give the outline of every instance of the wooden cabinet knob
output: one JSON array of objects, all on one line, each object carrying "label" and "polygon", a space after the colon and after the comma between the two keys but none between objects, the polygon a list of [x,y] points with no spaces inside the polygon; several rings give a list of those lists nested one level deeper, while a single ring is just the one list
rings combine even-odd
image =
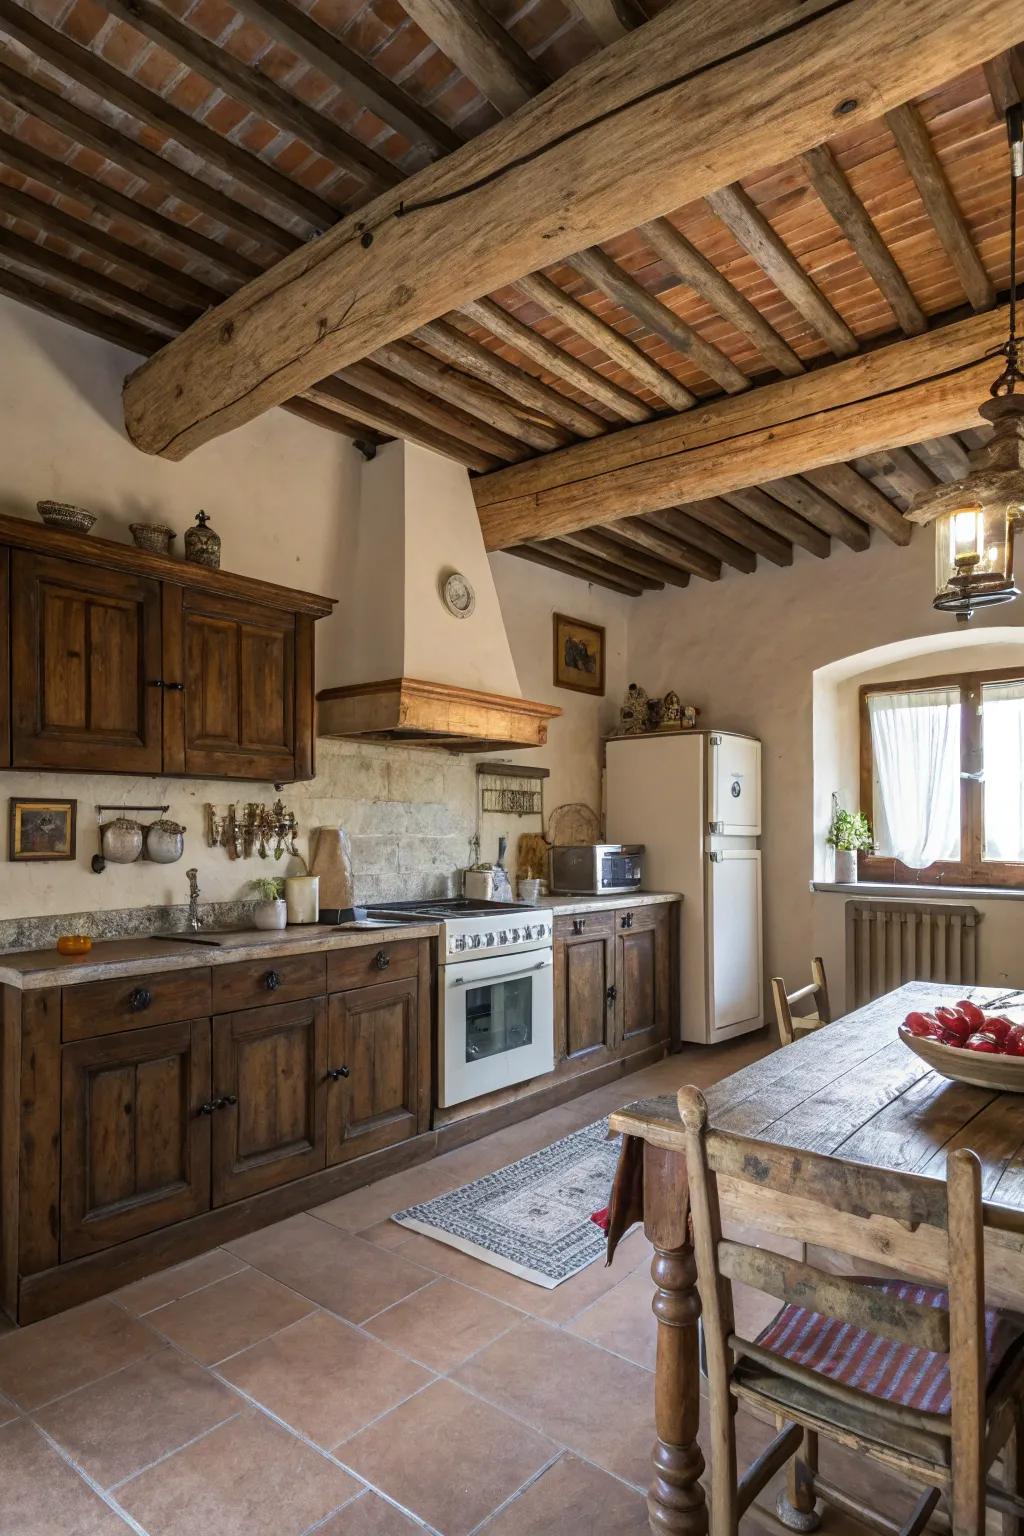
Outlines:
[{"label": "wooden cabinet knob", "polygon": [[129,1009],[133,1012],[142,1012],[152,1004],[152,994],[146,987],[137,987],[131,993],[128,1000]]},{"label": "wooden cabinet knob", "polygon": [[377,953],[375,960],[375,964],[377,969],[381,971],[386,970],[389,966],[391,962],[391,957],[386,951],[382,950]]},{"label": "wooden cabinet knob", "polygon": [[275,970],[272,969],[265,974],[264,981],[265,988],[269,991],[274,991],[278,989],[281,983],[281,975]]}]

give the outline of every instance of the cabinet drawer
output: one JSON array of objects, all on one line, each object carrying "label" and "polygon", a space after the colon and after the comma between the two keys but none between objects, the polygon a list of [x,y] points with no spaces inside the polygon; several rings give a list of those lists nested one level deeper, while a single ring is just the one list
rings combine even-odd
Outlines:
[{"label": "cabinet drawer", "polygon": [[333,992],[369,985],[383,981],[408,978],[418,974],[418,940],[412,939],[376,944],[372,943],[330,952],[327,958],[328,992]]},{"label": "cabinet drawer", "polygon": [[326,989],[326,953],[320,952],[241,962],[212,969],[213,1012],[218,1014],[273,1003],[287,1002],[323,994]]},{"label": "cabinet drawer", "polygon": [[65,1041],[95,1037],[145,1025],[155,1025],[206,1016],[210,1014],[211,994],[210,971],[207,967],[188,971],[129,976],[64,988],[62,1002],[62,1037]]},{"label": "cabinet drawer", "polygon": [[659,921],[665,910],[664,906],[650,904],[619,909],[610,914],[615,932],[645,930],[652,930],[658,927]]},{"label": "cabinet drawer", "polygon": [[555,940],[570,940],[574,938],[588,938],[609,937],[614,931],[614,921],[617,913],[607,910],[597,910],[568,915],[559,916],[554,919],[553,934]]}]

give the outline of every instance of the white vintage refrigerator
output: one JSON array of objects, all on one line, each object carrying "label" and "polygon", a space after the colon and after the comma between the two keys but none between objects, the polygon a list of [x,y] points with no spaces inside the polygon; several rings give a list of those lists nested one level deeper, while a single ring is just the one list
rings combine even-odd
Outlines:
[{"label": "white vintage refrigerator", "polygon": [[761,855],[757,844],[761,831],[761,742],[737,733],[694,731],[685,733],[615,738],[606,744],[607,840],[644,844],[644,883],[647,889],[682,893],[680,946],[681,1012],[677,1035],[686,1042],[716,1044],[760,1027],[764,1023]]}]

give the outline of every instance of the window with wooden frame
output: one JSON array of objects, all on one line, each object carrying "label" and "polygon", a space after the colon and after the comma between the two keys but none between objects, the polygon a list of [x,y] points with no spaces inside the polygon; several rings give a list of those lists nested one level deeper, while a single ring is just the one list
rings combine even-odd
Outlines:
[{"label": "window with wooden frame", "polygon": [[860,853],[858,864],[861,879],[894,883],[1024,887],[1024,665],[1018,668],[866,685],[860,689],[860,752],[861,806],[869,816],[875,841],[874,853]]}]

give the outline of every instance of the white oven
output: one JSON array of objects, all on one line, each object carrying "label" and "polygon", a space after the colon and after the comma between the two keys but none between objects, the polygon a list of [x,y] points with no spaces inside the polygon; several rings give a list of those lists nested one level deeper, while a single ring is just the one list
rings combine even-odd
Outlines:
[{"label": "white oven", "polygon": [[462,960],[449,955],[446,963],[439,966],[440,1060],[439,1105],[446,1108],[554,1070],[552,949],[549,942],[542,948]]}]

